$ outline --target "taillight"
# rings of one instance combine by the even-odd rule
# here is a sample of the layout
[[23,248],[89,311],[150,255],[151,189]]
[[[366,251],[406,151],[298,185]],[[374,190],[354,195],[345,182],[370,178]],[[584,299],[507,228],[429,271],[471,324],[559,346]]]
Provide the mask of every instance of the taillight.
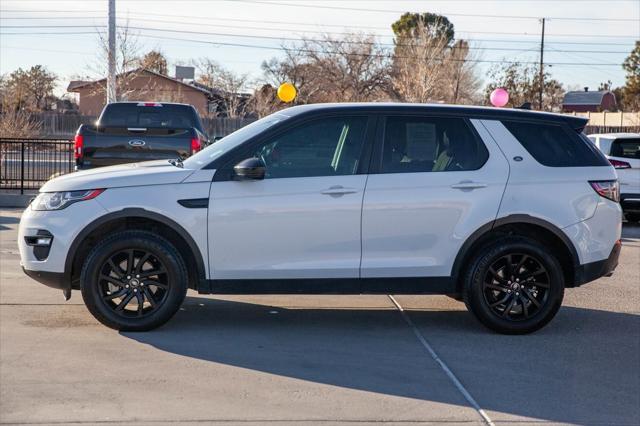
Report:
[[83,153],[82,154],[83,146],[83,135],[79,134],[75,134],[74,145],[74,157],[76,160],[82,157]]
[[201,142],[199,138],[194,137],[194,138],[191,139],[191,153],[193,154],[197,152],[201,149]]
[[614,168],[617,169],[624,169],[631,168],[631,167],[630,163],[618,160],[613,159],[609,159],[609,161]]
[[619,202],[620,199],[619,184],[617,180],[608,180],[604,181],[589,181],[590,184],[595,191],[601,196],[616,202]]

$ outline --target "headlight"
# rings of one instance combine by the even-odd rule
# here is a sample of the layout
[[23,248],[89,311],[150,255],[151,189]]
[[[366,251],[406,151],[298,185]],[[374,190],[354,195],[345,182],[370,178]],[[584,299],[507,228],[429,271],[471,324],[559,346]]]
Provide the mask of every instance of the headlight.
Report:
[[31,205],[31,209],[42,211],[63,209],[76,202],[93,199],[102,193],[106,189],[93,189],[91,190],[68,191],[64,192],[40,193],[34,200]]

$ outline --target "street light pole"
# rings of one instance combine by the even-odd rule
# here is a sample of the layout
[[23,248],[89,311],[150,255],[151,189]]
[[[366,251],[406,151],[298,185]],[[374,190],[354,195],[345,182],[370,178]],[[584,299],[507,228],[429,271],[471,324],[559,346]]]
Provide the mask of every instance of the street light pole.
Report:
[[115,0],[108,0],[108,65],[107,88],[107,103],[111,103],[117,101],[116,86],[116,19]]

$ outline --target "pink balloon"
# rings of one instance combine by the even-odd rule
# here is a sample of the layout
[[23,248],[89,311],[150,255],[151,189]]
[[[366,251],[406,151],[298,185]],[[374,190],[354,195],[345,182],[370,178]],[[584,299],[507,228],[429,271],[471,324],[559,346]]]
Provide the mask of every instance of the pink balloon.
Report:
[[509,99],[509,95],[507,91],[503,88],[496,88],[490,95],[490,101],[492,105],[498,107],[502,107],[507,104]]

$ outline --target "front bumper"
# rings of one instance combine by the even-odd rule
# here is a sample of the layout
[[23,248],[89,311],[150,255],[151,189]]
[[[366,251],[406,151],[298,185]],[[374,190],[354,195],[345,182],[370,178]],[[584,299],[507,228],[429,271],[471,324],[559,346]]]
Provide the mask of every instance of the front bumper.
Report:
[[608,258],[602,260],[581,265],[577,269],[575,275],[575,287],[579,286],[595,280],[604,276],[611,276],[618,264],[620,254],[622,245],[619,239],[615,244]]
[[60,272],[35,271],[24,269],[26,268],[22,267],[24,273],[31,278],[47,286],[58,289],[66,289],[69,287],[68,282],[65,278],[65,273]]
[[[21,263],[24,273],[35,280],[50,287],[62,289],[67,297],[72,287],[70,271],[67,260],[69,249],[77,236],[84,226],[104,214],[107,211],[94,200],[88,200],[71,205],[65,209],[52,211],[36,211],[28,207],[23,212],[18,230],[18,245]],[[41,247],[33,243],[39,237],[49,237],[51,242],[48,247]]]

